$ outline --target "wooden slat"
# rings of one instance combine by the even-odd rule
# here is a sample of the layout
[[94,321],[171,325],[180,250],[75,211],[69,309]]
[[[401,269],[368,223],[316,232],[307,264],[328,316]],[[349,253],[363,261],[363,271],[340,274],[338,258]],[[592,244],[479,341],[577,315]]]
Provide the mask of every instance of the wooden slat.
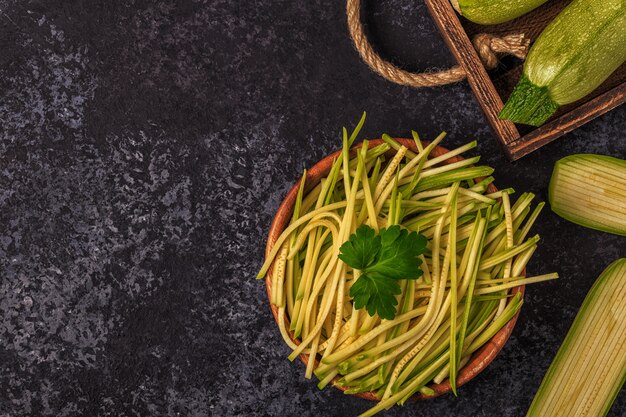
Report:
[[425,0],[427,6],[447,44],[460,65],[464,68],[467,73],[469,83],[491,126],[501,143],[505,146],[519,139],[520,135],[516,127],[512,122],[498,119],[498,114],[503,107],[503,103],[478,55],[459,20],[449,0]]
[[626,102],[626,82],[622,84],[588,102],[581,105],[573,110],[550,122],[534,130],[528,134],[514,142],[510,143],[506,149],[508,155],[512,160],[516,160],[522,157],[564,135],[605,113]]

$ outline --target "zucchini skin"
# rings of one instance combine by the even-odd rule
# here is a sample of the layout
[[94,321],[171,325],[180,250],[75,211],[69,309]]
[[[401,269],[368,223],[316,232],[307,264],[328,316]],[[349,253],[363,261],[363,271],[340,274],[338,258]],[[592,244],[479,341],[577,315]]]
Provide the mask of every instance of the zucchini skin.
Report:
[[[579,363],[568,363],[568,359],[574,360],[581,359],[581,354],[590,357],[600,355],[606,355],[606,352],[577,352],[577,347],[585,345],[584,333],[594,313],[602,309],[604,304],[610,307],[603,312],[611,314],[624,309],[624,302],[620,292],[613,287],[621,287],[622,291],[626,277],[626,258],[622,258],[615,261],[605,269],[593,285],[586,297],[554,360],[550,366],[532,403],[526,417],[604,417],[609,411],[621,388],[626,380],[626,367],[621,367],[613,378],[601,378],[606,376],[604,372],[600,374],[600,381],[593,380],[599,376],[592,374],[592,370],[588,365],[582,373],[578,367]],[[599,384],[612,382],[612,385],[602,398],[597,396],[587,399],[586,407],[581,414],[572,414],[571,403],[586,392],[572,392],[572,387],[567,384],[561,385],[556,382],[563,374],[575,375],[576,380],[581,380],[588,385],[587,390],[594,390]],[[603,317],[599,320],[602,336],[607,339],[616,339],[625,331],[623,327],[615,323],[615,317]],[[616,363],[605,361],[598,365],[604,370],[620,366],[619,360],[624,361],[623,353],[618,355]],[[558,400],[565,401],[565,408],[556,409],[550,414],[546,413],[546,408],[554,408]],[[613,353],[621,348],[613,347]],[[546,398],[554,394],[551,400]],[[572,383],[571,378],[566,381]],[[593,410],[590,402],[594,404]]]
[[548,1],[546,0],[452,0],[452,3],[455,8],[462,16],[475,23],[486,25],[498,24],[514,19],[527,13]]
[[537,126],[543,124],[559,106],[572,103],[586,96],[599,86],[622,64],[626,61],[626,0],[573,0],[546,28],[531,48],[524,66],[523,80],[539,89],[544,88],[549,94],[545,99],[533,102],[526,99],[528,92],[515,90],[501,113],[501,118]]
[[[626,236],[626,210],[621,209],[626,203],[626,161],[609,156],[589,154],[577,154],[561,158],[555,165],[549,184],[549,200],[552,211],[561,217],[575,224],[596,230],[619,235]],[[603,214],[608,218],[613,217],[611,221],[600,221]],[[622,215],[623,221],[616,221],[614,217]],[[572,188],[574,181],[578,181],[578,187]]]

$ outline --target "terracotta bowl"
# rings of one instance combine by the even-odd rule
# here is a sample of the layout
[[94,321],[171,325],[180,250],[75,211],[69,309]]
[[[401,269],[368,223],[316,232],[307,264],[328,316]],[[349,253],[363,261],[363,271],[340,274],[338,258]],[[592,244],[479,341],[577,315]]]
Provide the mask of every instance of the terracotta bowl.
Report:
[[[489,365],[500,351],[510,336],[516,323],[520,311],[495,335],[480,349],[473,355],[471,359],[458,373],[457,386],[461,386],[472,379]],[[271,251],[273,246],[283,231],[289,224],[300,184],[299,179],[289,192],[278,209],[271,226],[267,242],[265,256],[267,257]],[[305,185],[304,195],[317,185],[321,179],[329,174],[333,163],[341,154],[340,149],[323,159],[308,170]],[[450,381],[446,379],[440,384],[431,384],[427,386],[436,393],[430,397],[419,393],[413,396],[413,400],[432,398],[451,391]],[[418,152],[413,139],[395,139],[400,143],[413,151]],[[353,395],[369,400],[377,401],[380,399],[372,392],[364,392]],[[269,299],[271,292],[271,268],[266,275],[266,286]],[[431,157],[436,157],[449,151],[442,147],[437,147],[431,153]],[[462,157],[457,156],[444,161],[443,164],[448,164],[460,161]],[[270,303],[271,309],[275,319],[278,324],[278,308]],[[511,290],[512,294],[520,292],[523,296],[525,286],[518,286]],[[368,141],[371,148],[384,142],[380,139]],[[347,389],[335,383],[341,376],[336,376],[332,382],[335,387],[343,391]],[[496,192],[497,188],[491,183],[486,191],[490,193]],[[356,149],[361,148],[362,142],[353,146],[351,150],[352,157]],[[309,359],[307,355],[301,354],[300,359],[306,365]],[[295,343],[299,344],[300,340],[294,338],[290,331],[290,336]],[[286,329],[289,329],[289,319],[285,316]],[[390,149],[389,156],[393,155],[395,151]],[[319,354],[315,364],[317,368],[319,358]],[[429,142],[423,142],[426,146]]]

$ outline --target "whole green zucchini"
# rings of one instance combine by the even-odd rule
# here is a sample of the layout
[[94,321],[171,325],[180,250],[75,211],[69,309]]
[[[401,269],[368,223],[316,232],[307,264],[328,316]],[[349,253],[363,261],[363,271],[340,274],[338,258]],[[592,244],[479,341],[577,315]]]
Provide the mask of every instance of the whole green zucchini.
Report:
[[525,63],[522,77],[500,114],[500,118],[535,126],[543,124],[560,106],[577,101],[590,93],[603,83],[626,59],[626,0],[573,0],[546,28],[532,47]]
[[499,24],[514,19],[527,13],[545,3],[548,0],[450,0],[453,6],[459,14],[473,22],[484,25]]

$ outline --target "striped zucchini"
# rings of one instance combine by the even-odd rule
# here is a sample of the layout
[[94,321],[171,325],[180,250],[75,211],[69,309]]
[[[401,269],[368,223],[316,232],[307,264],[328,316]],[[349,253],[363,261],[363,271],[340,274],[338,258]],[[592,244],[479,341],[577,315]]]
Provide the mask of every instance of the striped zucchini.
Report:
[[563,343],[543,380],[526,417],[605,417],[626,379],[626,299],[623,295],[626,290],[626,257],[613,262],[601,275],[595,283],[585,299]]
[[548,0],[450,0],[453,6],[459,14],[473,22],[484,25],[499,24],[514,19],[527,13],[545,3]]
[[521,79],[500,114],[500,118],[510,120],[517,123],[539,126],[549,119],[560,106],[577,101],[590,93],[603,83],[626,59],[626,0],[573,0],[546,28],[531,48],[524,66],[524,71]]
[[565,219],[580,225],[594,229],[620,235],[626,235],[626,161],[616,158],[598,155],[580,154],[563,158],[555,164],[549,187],[549,200],[553,211]]

